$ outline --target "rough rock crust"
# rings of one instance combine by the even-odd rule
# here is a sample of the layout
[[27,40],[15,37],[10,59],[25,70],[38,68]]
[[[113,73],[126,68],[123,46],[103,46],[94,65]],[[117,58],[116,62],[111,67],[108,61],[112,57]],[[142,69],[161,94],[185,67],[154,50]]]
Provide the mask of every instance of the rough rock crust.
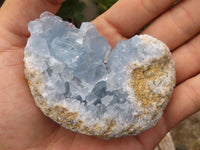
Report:
[[[47,76],[48,74],[50,79],[49,70],[57,72],[57,67],[53,69],[48,65],[49,59],[43,51],[43,55],[34,52],[39,49],[34,47],[34,40],[31,36],[26,47],[24,60],[25,64],[25,74],[30,88],[36,104],[40,108],[44,114],[64,127],[73,131],[88,135],[94,135],[106,139],[115,138],[128,135],[136,135],[154,126],[158,121],[169,100],[175,84],[175,67],[169,50],[165,44],[158,40],[148,35],[138,35],[127,41],[123,41],[117,45],[113,52],[101,54],[102,56],[106,55],[106,59],[108,59],[107,66],[112,70],[98,80],[106,82],[106,88],[107,96],[102,96],[97,100],[103,103],[97,105],[95,101],[91,103],[86,97],[87,105],[83,101],[78,105],[80,109],[76,109],[77,105],[71,105],[64,101],[73,101],[72,95],[61,101],[56,96],[51,96],[46,89]],[[91,93],[95,91],[97,95],[103,90],[94,88],[99,82],[94,81],[92,91],[87,95],[91,96]],[[103,114],[99,114],[93,108],[102,105],[105,107]],[[109,96],[114,97],[117,90],[118,94],[112,101],[107,104],[102,102],[108,96],[109,101]],[[41,14],[41,19],[52,19],[54,16],[48,13]],[[127,48],[129,43],[134,43],[135,45],[131,47],[135,52],[134,54],[130,48],[126,55],[126,53],[123,49]],[[88,110],[80,111],[81,107],[93,106],[92,110]],[[127,62],[123,62],[120,58],[123,54],[127,56]],[[36,30],[34,24],[41,21],[37,20],[30,24],[35,31]],[[88,31],[94,31],[95,28],[90,24],[89,25]],[[151,52],[145,51],[145,48],[154,48]],[[43,34],[43,31],[35,32],[31,34]],[[141,47],[143,53],[136,49]],[[94,110],[96,114],[95,118],[91,118],[94,116],[93,112]],[[117,99],[118,100],[117,104],[112,102]],[[42,72],[40,69],[43,64],[44,66]],[[103,40],[104,44],[106,39],[101,39],[100,42]],[[108,52],[110,47],[106,45]],[[138,58],[133,55],[139,54]],[[73,27],[72,25],[72,30],[77,30]],[[118,74],[116,73],[122,70],[124,70]],[[98,39],[101,36],[96,35]],[[55,63],[59,64],[63,64],[61,62]],[[80,112],[86,112],[81,115]],[[86,116],[89,116],[90,122]],[[156,54],[158,50],[160,54]],[[119,77],[121,81],[117,81]],[[92,49],[90,46],[88,49]],[[133,59],[130,57],[136,57]],[[121,86],[119,90],[118,86]],[[129,96],[123,96],[127,94]],[[47,98],[53,98],[53,100]],[[39,60],[39,62],[34,62]]]
[[[92,130],[86,126],[84,124],[80,119],[79,114],[76,112],[71,112],[66,108],[61,105],[52,106],[48,106],[47,102],[41,95],[42,91],[38,90],[42,83],[41,79],[37,71],[33,70],[26,69],[25,72],[26,77],[28,80],[28,84],[30,88],[32,94],[34,98],[36,104],[41,110],[44,114],[62,126],[75,132],[77,132],[88,135],[94,135],[101,138],[106,139],[114,138],[119,137],[126,135],[136,135],[140,133],[142,128],[143,127],[137,127],[133,125],[126,129],[122,130],[122,132],[121,133],[117,135],[113,135],[112,131],[115,125],[115,121],[111,119],[110,120],[106,120],[106,126],[100,127],[96,123],[92,128]],[[157,120],[156,121],[154,117],[155,123],[153,124],[156,124]]]

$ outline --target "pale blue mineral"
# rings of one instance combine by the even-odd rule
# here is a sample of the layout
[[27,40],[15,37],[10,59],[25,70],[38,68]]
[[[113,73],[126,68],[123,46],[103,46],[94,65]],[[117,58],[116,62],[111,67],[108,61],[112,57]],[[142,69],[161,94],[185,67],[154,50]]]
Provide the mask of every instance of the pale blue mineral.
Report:
[[104,138],[109,138],[120,137],[126,135],[136,135],[149,128],[155,125],[159,119],[170,98],[175,82],[175,75],[174,64],[171,58],[171,55],[166,45],[160,41],[147,35],[137,35],[126,41],[120,41],[116,47],[111,52],[111,48],[104,37],[100,36],[94,25],[89,22],[83,23],[79,29],[70,23],[64,21],[60,18],[48,12],[44,12],[39,19],[30,22],[28,28],[31,35],[26,44],[24,61],[25,63],[25,74],[27,79],[33,96],[37,105],[43,112],[46,115],[67,129],[89,135],[93,135]]

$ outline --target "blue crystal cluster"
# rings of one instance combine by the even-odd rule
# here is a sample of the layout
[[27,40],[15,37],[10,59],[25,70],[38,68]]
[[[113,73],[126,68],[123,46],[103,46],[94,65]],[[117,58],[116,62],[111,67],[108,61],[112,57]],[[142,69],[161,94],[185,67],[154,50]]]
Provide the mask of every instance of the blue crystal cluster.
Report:
[[[131,65],[136,64],[147,63],[152,57],[159,57],[163,55],[165,47],[161,44],[154,42],[150,44],[145,43],[143,38],[136,36],[127,41],[121,41],[111,53],[111,48],[104,37],[100,36],[95,27],[92,23],[83,23],[79,29],[76,28],[70,23],[62,21],[62,19],[47,12],[44,12],[39,19],[36,20],[29,23],[29,30],[31,34],[25,49],[25,58],[24,58],[26,70],[33,70],[38,73],[42,81],[41,86],[37,89],[50,107],[58,105],[61,105],[72,112],[76,112],[79,114],[79,118],[84,124],[86,126],[92,130],[97,130],[93,128],[96,123],[100,127],[102,127],[101,131],[93,131],[97,135],[103,133],[104,129],[106,129],[106,120],[113,120],[116,126],[113,130],[112,136],[120,136],[122,130],[130,128],[130,126],[135,125],[135,127],[146,129],[152,126],[156,122],[151,119],[152,115],[146,116],[138,120],[137,116],[142,114],[143,112],[141,105],[134,96],[134,91],[129,85],[131,73]],[[136,130],[134,128],[130,131]]]

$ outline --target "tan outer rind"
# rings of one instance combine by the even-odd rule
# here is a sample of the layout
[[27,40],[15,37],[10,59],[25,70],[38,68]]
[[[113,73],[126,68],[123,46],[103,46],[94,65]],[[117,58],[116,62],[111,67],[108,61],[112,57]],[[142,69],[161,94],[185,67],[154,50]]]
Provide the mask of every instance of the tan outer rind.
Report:
[[[41,109],[44,114],[64,127],[73,131],[88,135],[92,135],[106,139],[115,138],[127,135],[136,135],[146,130],[144,127],[139,127],[133,124],[130,127],[123,130],[118,134],[113,134],[114,129],[116,125],[115,121],[111,119],[106,121],[106,126],[100,127],[96,124],[90,128],[84,125],[84,122],[80,118],[78,112],[69,112],[69,110],[60,105],[52,106],[48,105],[46,100],[41,96],[42,90],[42,79],[39,74],[37,70],[31,69],[26,66],[25,73],[27,80],[28,78],[28,83],[35,101],[36,105]],[[166,69],[170,69],[169,65],[174,66],[170,55],[168,49],[166,53],[162,58],[154,59],[149,62],[153,65],[144,65],[137,68],[133,70],[131,83],[132,87],[135,91],[138,101],[142,102],[144,109],[151,107],[151,102],[155,102],[158,103],[159,99],[159,95],[155,95],[155,97],[140,92],[147,90],[147,94],[151,92],[144,88],[148,80],[155,79],[152,77],[147,75],[149,70],[153,71],[156,74],[161,76],[166,74],[168,70]],[[158,118],[157,116],[158,112],[163,110],[167,103],[171,95],[171,93],[175,84],[175,76],[174,74],[174,78],[172,77],[171,81],[169,94],[164,98],[167,100],[162,103],[157,105],[158,109],[154,112],[152,112],[152,119],[153,125],[157,123]],[[146,78],[142,83],[141,82],[141,78]],[[142,115],[149,115],[147,111]],[[144,116],[138,115],[138,119]],[[159,72],[159,68],[160,69],[165,72]],[[172,71],[175,69],[171,67]],[[146,71],[146,73],[143,72]],[[175,74],[175,70],[174,73]]]
[[60,105],[57,105],[53,107],[52,106],[48,106],[47,101],[43,98],[41,94],[39,94],[43,92],[38,90],[41,86],[42,82],[41,78],[36,70],[26,68],[25,71],[26,78],[27,78],[30,89],[36,104],[46,116],[50,118],[65,128],[69,129],[75,132],[77,132],[88,135],[92,135],[105,139],[116,138],[127,135],[136,135],[143,131],[140,131],[141,128],[137,128],[136,130],[136,126],[133,125],[126,129],[125,129],[120,133],[116,135],[117,134],[114,135],[112,131],[116,125],[114,120],[106,120],[106,124],[104,127],[100,127],[96,124],[90,129],[84,125],[83,121],[81,121],[78,113],[77,112],[73,113],[68,111],[68,109]]
[[147,113],[146,108],[151,109],[152,103],[156,103],[157,110],[164,109],[165,105],[168,101],[166,102],[161,102],[160,103],[161,99],[169,100],[171,96],[171,92],[172,92],[175,85],[176,80],[175,79],[175,68],[173,68],[174,71],[170,78],[170,84],[166,85],[164,93],[160,94],[156,94],[155,92],[152,92],[154,88],[148,84],[152,81],[153,81],[157,84],[161,82],[162,82],[162,77],[166,77],[168,74],[171,68],[170,67],[174,66],[174,62],[173,62],[169,53],[168,49],[166,49],[166,51],[164,55],[160,58],[155,58],[153,59],[147,64],[139,66],[132,70],[131,76],[131,80],[130,84],[133,89],[134,89],[137,100],[141,102],[142,106],[144,109],[145,113]]

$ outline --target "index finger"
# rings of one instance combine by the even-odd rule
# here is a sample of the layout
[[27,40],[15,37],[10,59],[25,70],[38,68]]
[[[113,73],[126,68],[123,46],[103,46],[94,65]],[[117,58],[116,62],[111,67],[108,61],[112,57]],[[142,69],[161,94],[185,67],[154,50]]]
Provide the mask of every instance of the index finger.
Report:
[[132,36],[140,29],[146,24],[153,19],[158,16],[164,11],[170,7],[176,0],[123,0],[119,0],[117,3],[106,12],[102,15],[93,21],[98,30],[107,40],[112,46],[116,44],[120,38],[129,38]]
[[[60,6],[63,0],[6,0],[1,8],[0,13],[0,26],[7,30],[11,33],[17,35],[21,37],[25,36],[29,36],[29,33],[27,27],[28,22],[38,17],[44,11],[49,11],[53,13],[56,13]],[[1,34],[8,34],[3,32],[2,30]]]

